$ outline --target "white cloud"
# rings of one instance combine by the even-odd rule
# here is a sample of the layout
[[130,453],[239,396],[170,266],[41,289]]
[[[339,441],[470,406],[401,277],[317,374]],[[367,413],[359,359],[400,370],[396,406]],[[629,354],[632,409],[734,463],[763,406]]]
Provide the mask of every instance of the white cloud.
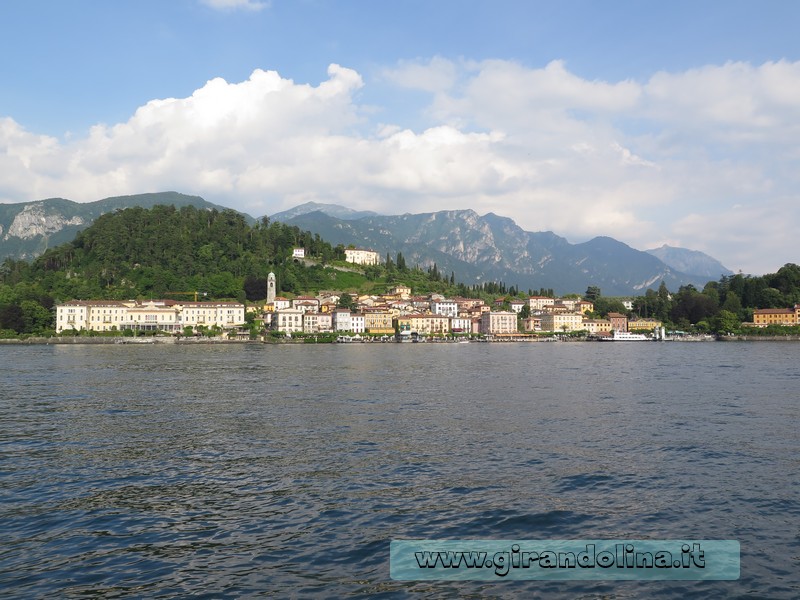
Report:
[[0,119],[0,201],[16,202],[53,196],[88,201],[114,195],[171,189],[197,194],[260,217],[308,200],[332,202],[389,213],[465,208],[510,216],[528,230],[552,230],[575,242],[597,235],[610,235],[641,249],[669,241],[709,252],[732,268],[753,272],[773,271],[785,262],[798,262],[792,240],[800,222],[797,136],[800,119],[800,63],[778,62],[755,66],[738,63],[705,67],[681,73],[657,73],[645,82],[590,81],[573,74],[559,60],[537,69],[506,61],[454,62],[436,58],[422,64],[404,63],[382,75],[398,85],[399,96],[407,87],[430,94],[429,127],[415,132],[381,113],[384,123],[372,122],[373,114],[358,102],[364,79],[351,69],[331,64],[327,79],[316,85],[295,82],[272,71],[257,70],[240,84],[214,78],[188,97],[153,100],[138,109],[125,123],[94,126],[86,135],[60,140],[27,131],[11,118]]
[[270,6],[270,2],[261,1],[259,0],[199,0],[205,5],[213,9],[230,11],[235,10],[259,11]]
[[392,69],[387,69],[382,73],[385,79],[400,87],[436,93],[446,92],[450,90],[457,81],[458,69],[457,65],[451,61],[440,57],[435,57],[425,63],[409,61],[401,61],[397,67]]
[[700,130],[726,142],[737,141],[748,143],[760,141],[795,140],[800,128],[800,63],[782,61],[775,63],[769,62],[757,67],[746,63],[728,63],[722,66],[708,66],[681,73],[656,73],[646,85],[645,92],[647,99],[646,114],[680,130]]

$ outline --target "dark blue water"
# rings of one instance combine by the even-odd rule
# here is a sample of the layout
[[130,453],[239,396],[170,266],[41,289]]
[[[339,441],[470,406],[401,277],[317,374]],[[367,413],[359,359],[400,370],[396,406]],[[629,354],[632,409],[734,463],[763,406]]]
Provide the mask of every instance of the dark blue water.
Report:
[[[800,343],[693,343],[627,344],[557,343],[304,346],[54,346],[0,347],[0,595],[8,597],[321,597],[800,598]],[[734,539],[742,542],[741,579],[733,582],[394,582],[389,577],[389,541],[394,538],[571,539]]]

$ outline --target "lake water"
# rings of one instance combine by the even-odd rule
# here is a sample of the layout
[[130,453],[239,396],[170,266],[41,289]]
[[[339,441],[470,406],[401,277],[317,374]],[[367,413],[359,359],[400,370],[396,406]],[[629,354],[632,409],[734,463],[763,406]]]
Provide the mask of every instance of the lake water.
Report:
[[[221,345],[215,346],[0,346],[0,595],[7,597],[361,597],[752,598],[800,598],[800,343],[668,343],[656,344],[379,344],[312,346]],[[390,539],[733,539],[741,542],[741,579],[727,582],[400,582],[389,579]]]

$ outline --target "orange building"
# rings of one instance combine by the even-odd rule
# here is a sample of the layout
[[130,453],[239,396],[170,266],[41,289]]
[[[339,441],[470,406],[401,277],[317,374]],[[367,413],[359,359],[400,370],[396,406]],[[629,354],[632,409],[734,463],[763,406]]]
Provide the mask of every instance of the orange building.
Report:
[[796,325],[800,324],[800,305],[795,305],[795,307],[782,309],[778,308],[762,309],[755,309],[753,315],[753,322],[756,326],[779,325]]

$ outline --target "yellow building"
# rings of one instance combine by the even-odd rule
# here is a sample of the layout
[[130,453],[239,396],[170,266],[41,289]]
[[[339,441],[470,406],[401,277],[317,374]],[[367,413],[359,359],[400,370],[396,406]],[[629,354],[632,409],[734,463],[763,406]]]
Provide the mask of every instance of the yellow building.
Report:
[[394,330],[392,318],[392,313],[388,311],[364,311],[364,328],[367,333],[376,334],[393,334]]
[[420,334],[425,335],[450,333],[450,318],[443,315],[409,315],[404,319],[408,319],[409,327],[409,331],[415,331]]
[[584,317],[582,324],[582,328],[586,330],[591,335],[596,335],[600,333],[610,333],[612,330],[612,323],[606,319],[585,319]]
[[800,305],[797,305],[793,308],[782,309],[778,308],[764,309],[755,309],[753,315],[753,321],[756,326],[779,325],[796,325],[800,324]]
[[390,290],[389,294],[396,296],[400,299],[406,300],[411,297],[411,287],[403,285],[398,285]]
[[584,329],[583,324],[583,318],[582,314],[574,312],[554,312],[550,313],[546,313],[541,316],[541,327],[542,331],[563,332],[579,331]]
[[663,326],[662,322],[656,319],[649,319],[640,318],[628,321],[628,331],[643,330],[652,331]]

